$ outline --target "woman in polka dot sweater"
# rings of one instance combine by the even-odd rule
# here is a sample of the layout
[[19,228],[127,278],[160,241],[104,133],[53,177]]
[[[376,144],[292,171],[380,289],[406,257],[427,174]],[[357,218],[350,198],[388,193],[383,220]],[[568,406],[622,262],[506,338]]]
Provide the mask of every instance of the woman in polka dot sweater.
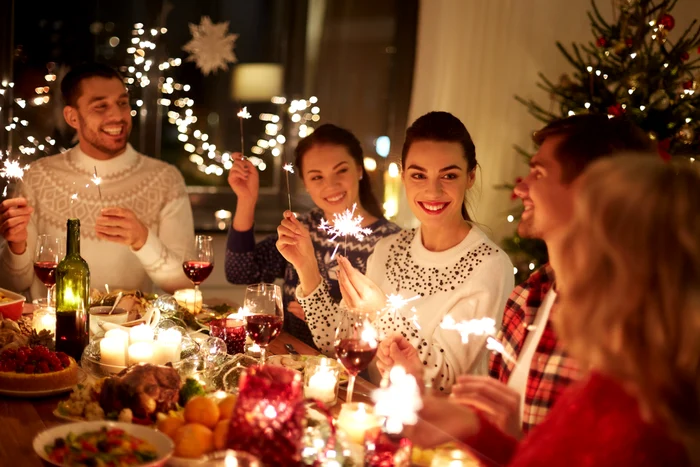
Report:
[[[432,112],[416,120],[408,130],[402,152],[403,181],[409,206],[422,225],[417,229],[401,232],[379,241],[368,261],[366,275],[361,274],[349,261],[341,257],[340,286],[346,306],[384,310],[374,323],[382,337],[396,333],[405,336],[415,349],[425,368],[426,379],[436,388],[447,392],[458,375],[465,373],[486,374],[486,355],[483,338],[473,338],[465,345],[456,331],[442,329],[439,324],[448,315],[456,321],[490,317],[499,325],[506,300],[513,287],[513,266],[508,258],[470,219],[465,206],[466,192],[474,185],[476,165],[475,147],[467,130],[459,119],[446,112]],[[330,296],[328,285],[318,273],[305,267],[306,259],[313,252],[308,230],[288,213],[278,229],[280,253],[298,269],[300,284],[296,292],[317,346],[328,355],[333,355],[334,334],[341,312]],[[386,295],[397,293],[406,298],[420,296],[401,310],[386,310]]]
[[[357,203],[356,213],[364,218],[363,226],[372,229],[374,235],[362,241],[347,239],[347,257],[358,270],[365,272],[367,259],[380,239],[400,231],[399,227],[384,218],[363,166],[362,148],[356,137],[349,131],[330,124],[324,124],[299,143],[295,151],[295,169],[302,177],[306,190],[317,207],[297,219],[308,230],[313,248],[309,259],[330,290],[331,301],[340,302],[341,295],[337,280],[338,264],[336,258],[331,259],[335,245],[324,232],[317,230],[323,218],[330,219]],[[228,239],[226,258],[226,275],[229,282],[236,284],[249,284],[261,282],[271,282],[284,277],[285,330],[313,347],[313,338],[303,317],[303,312],[294,295],[298,282],[297,272],[276,249],[277,235],[272,235],[256,244],[253,231],[254,211],[258,196],[259,182],[257,170],[249,161],[242,159],[240,154],[234,154],[235,162],[227,180],[237,196],[237,205]]]

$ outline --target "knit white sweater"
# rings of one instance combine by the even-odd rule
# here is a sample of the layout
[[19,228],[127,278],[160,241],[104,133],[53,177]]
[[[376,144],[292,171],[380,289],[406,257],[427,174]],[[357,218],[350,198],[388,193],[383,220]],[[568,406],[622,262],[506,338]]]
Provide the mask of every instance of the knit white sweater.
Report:
[[[22,192],[34,210],[28,229],[27,249],[22,255],[14,255],[5,244],[0,255],[0,283],[14,291],[29,292],[31,298],[44,297],[46,289],[34,275],[33,266],[37,234],[53,234],[65,238],[67,218],[78,218],[81,222],[81,256],[89,263],[92,288],[104,289],[106,283],[111,288],[138,289],[150,293],[154,284],[166,291],[192,286],[181,268],[185,253],[194,247],[193,215],[182,175],[174,166],[138,153],[129,144],[123,154],[106,161],[93,159],[82,152],[78,146],[65,153],[43,158],[33,163],[24,177]],[[147,241],[140,250],[134,251],[128,246],[98,239],[95,232],[95,222],[103,207],[116,206],[132,210],[149,231]],[[101,179],[102,200],[96,186],[91,181],[95,168]]]
[[[423,246],[420,229],[404,231],[380,240],[368,260],[366,276],[379,286],[385,294],[399,293],[406,299],[419,295],[419,299],[412,301],[396,313],[388,311],[374,322],[380,336],[399,333],[408,339],[417,350],[424,365],[426,379],[431,379],[434,388],[448,392],[458,375],[468,373],[485,375],[487,371],[487,352],[484,345],[485,337],[470,339],[469,344],[463,344],[458,331],[441,329],[440,324],[447,314],[458,321],[488,317],[495,319],[497,329],[501,323],[504,306],[514,284],[513,267],[507,255],[494,244],[480,229],[473,225],[471,231],[458,245],[441,252],[431,252]],[[301,296],[301,289],[297,287],[297,298],[302,306],[316,345],[327,355],[334,355],[333,340],[340,314],[339,307],[331,301],[326,282],[322,281],[318,288],[306,297]]]

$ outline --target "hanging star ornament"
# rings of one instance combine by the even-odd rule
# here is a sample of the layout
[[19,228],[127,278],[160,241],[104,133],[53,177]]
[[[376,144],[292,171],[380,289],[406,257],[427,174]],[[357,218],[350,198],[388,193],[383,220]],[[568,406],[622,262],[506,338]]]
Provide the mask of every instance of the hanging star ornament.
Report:
[[183,50],[189,53],[187,61],[194,61],[203,74],[207,75],[211,72],[215,72],[220,69],[224,70],[228,69],[228,63],[235,63],[237,60],[233,50],[238,34],[228,34],[229,21],[214,24],[208,16],[203,16],[199,25],[190,23],[189,26],[192,38],[188,43],[183,46]]

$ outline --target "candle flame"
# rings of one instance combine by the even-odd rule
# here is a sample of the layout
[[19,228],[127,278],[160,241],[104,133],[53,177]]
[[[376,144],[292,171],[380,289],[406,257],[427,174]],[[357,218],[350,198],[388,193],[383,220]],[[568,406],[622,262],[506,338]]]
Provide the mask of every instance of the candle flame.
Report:
[[[354,203],[351,210],[347,209],[340,215],[334,213],[334,218],[331,222],[322,219],[318,229],[324,231],[331,236],[330,241],[334,241],[340,236],[347,238],[348,235],[355,237],[358,241],[362,241],[366,236],[372,233],[372,229],[362,227],[363,216],[359,216],[354,217],[354,213],[358,204]],[[331,260],[335,255],[339,245],[337,245],[331,257]]]
[[243,107],[237,114],[238,117],[246,119],[250,119],[251,118],[251,114],[247,111],[247,107]]
[[375,414],[386,417],[385,426],[387,432],[393,434],[400,433],[405,425],[415,425],[418,420],[418,412],[423,406],[420,389],[414,376],[407,373],[402,366],[394,366],[390,371],[387,386],[372,391],[372,399],[375,403]]

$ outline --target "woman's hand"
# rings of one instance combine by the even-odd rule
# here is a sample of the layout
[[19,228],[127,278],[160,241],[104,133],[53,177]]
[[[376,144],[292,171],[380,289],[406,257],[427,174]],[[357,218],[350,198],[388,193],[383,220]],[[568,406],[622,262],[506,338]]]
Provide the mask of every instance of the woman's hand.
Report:
[[378,347],[376,365],[383,376],[390,371],[393,366],[400,366],[404,368],[406,372],[414,376],[420,385],[424,378],[423,373],[423,368],[417,350],[413,346],[406,338],[399,334],[394,334],[388,336],[382,340]]
[[228,179],[229,185],[239,199],[247,204],[254,206],[257,202],[259,191],[259,175],[256,167],[249,161],[243,158],[240,153],[232,153],[233,165],[229,172]]
[[349,309],[359,309],[367,312],[380,314],[380,312],[386,308],[386,303],[387,297],[379,287],[371,280],[354,268],[346,258],[340,255],[336,255],[340,268],[338,279],[340,289],[345,303]]
[[480,422],[475,412],[469,408],[452,403],[449,399],[443,396],[437,396],[425,395],[423,399],[423,408],[419,413],[419,420],[417,424],[405,427],[402,435],[412,440],[415,444],[425,448],[430,448],[455,440],[462,441],[476,434],[480,428]]
[[285,211],[283,215],[283,219],[277,230],[278,236],[278,240],[276,244],[278,250],[283,257],[293,265],[299,276],[302,291],[306,294],[313,292],[320,282],[321,278],[310,234],[307,228],[297,220],[293,212],[289,211]]

